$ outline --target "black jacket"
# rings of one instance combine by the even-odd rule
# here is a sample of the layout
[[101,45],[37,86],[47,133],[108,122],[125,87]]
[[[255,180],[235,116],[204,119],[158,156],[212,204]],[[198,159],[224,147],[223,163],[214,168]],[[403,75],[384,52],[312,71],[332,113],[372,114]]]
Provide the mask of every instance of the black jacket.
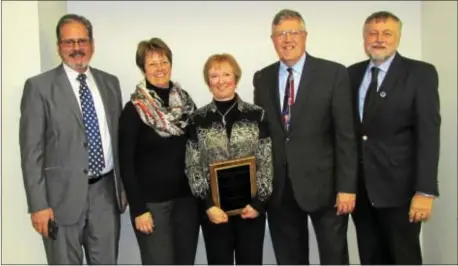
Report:
[[358,100],[360,86],[369,61],[358,62],[348,68],[352,83],[355,123],[355,130],[359,147],[359,160],[362,164],[360,177],[364,179],[369,198],[374,207],[394,207],[409,204],[415,192],[419,192],[438,196],[437,171],[438,167],[440,128],[441,119],[439,111],[438,76],[436,69],[430,64],[406,58],[396,54],[376,95],[376,99],[369,109],[362,124],[360,121],[358,111],[359,107]]

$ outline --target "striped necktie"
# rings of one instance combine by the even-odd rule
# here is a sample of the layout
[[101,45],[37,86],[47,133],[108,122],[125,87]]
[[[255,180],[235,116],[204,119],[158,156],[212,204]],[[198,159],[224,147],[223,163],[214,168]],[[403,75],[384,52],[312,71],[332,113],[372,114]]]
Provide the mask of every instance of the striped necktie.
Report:
[[293,69],[291,68],[286,69],[289,73],[286,84],[283,102],[282,117],[285,128],[287,131],[289,128],[291,118],[292,108],[294,104],[294,82]]

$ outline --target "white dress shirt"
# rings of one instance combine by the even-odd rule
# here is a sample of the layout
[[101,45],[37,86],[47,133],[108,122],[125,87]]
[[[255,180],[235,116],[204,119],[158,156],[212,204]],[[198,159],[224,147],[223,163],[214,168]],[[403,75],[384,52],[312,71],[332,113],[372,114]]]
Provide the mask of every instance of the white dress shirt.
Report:
[[[105,110],[101,96],[98,88],[94,78],[89,67],[85,73],[87,77],[86,82],[90,90],[93,97],[96,112],[100,129],[101,138],[105,163],[105,168],[103,169],[101,174],[105,174],[113,169],[113,156],[112,151],[111,138],[107,122]],[[81,103],[79,95],[79,91],[80,83],[77,79],[79,73],[69,67],[64,63],[63,66],[71,85],[77,101],[81,112]],[[92,172],[88,174],[92,177]]]

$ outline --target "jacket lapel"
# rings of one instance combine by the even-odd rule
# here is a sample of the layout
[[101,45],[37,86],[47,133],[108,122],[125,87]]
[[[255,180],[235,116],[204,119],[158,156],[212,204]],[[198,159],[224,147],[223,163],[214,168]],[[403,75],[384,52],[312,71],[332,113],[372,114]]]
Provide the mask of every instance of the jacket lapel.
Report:
[[81,111],[74,92],[70,82],[67,75],[64,70],[63,65],[61,65],[57,68],[56,72],[57,70],[56,84],[59,89],[59,90],[63,95],[63,101],[67,102],[66,106],[68,106],[71,110],[78,122],[82,129],[84,129],[83,121]]
[[291,124],[293,125],[298,118],[301,109],[304,105],[308,98],[308,94],[310,90],[311,86],[313,86],[315,67],[314,61],[315,59],[307,53],[302,72],[300,82],[299,82],[297,95],[292,110]]
[[110,99],[110,92],[109,87],[105,80],[101,75],[96,69],[91,68],[91,71],[101,97],[104,108],[108,126],[109,127],[109,131],[112,132],[113,127],[112,123],[113,119],[112,120],[113,116],[110,106],[111,102],[115,103],[113,98],[112,102]]
[[377,93],[374,98],[374,102],[369,106],[364,124],[368,124],[373,117],[377,112],[377,111],[383,103],[385,101],[390,97],[391,97],[394,92],[395,87],[397,87],[397,83],[399,82],[399,78],[403,72],[402,61],[402,57],[398,54],[396,54],[388,70],[384,79],[381,84]]
[[366,62],[359,65],[352,74],[351,78],[353,93],[353,97],[354,115],[355,123],[357,131],[358,132],[362,131],[361,130],[360,105],[360,88],[364,78],[365,74],[365,72],[369,63],[369,59]]
[[284,128],[282,121],[281,114],[281,109],[279,95],[279,77],[278,79],[279,72],[279,68],[280,64],[276,63],[272,69],[272,72],[267,75],[270,77],[270,81],[266,84],[269,84],[271,97],[270,98],[272,101],[272,105],[274,109],[274,113],[276,117],[277,122],[281,125],[282,128]]

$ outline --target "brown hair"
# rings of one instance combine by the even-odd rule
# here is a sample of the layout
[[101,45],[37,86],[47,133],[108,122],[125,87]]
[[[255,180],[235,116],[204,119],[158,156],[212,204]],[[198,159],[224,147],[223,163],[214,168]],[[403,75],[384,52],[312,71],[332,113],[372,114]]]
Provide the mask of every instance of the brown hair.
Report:
[[239,65],[233,56],[227,53],[222,53],[224,54],[214,54],[210,56],[207,60],[204,65],[203,72],[205,81],[208,86],[209,86],[208,72],[214,65],[224,63],[228,63],[231,67],[233,70],[235,78],[235,82],[237,85],[242,75],[242,73],[241,69]]
[[75,14],[67,14],[63,16],[62,16],[58,22],[56,29],[57,41],[61,41],[60,29],[61,29],[63,25],[70,23],[76,22],[80,23],[85,26],[86,29],[88,33],[89,40],[92,42],[93,38],[93,28],[91,23],[88,19],[83,16],[82,16]]
[[170,49],[166,43],[159,38],[153,38],[149,40],[145,40],[138,43],[136,54],[136,63],[139,68],[144,72],[145,58],[148,53],[152,53],[153,52],[165,55],[168,59],[171,65],[172,65],[172,53]]

